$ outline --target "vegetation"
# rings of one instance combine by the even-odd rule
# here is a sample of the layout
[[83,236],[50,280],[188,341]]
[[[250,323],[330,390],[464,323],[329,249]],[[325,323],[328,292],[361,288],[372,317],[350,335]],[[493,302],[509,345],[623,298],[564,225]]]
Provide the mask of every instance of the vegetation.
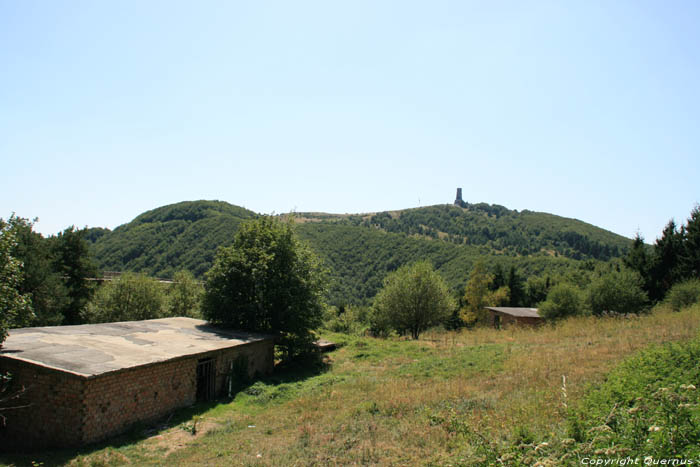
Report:
[[[625,416],[638,405],[639,422],[650,438],[671,433],[665,429],[674,425],[662,417],[678,417],[678,426],[688,434],[683,404],[697,403],[687,385],[697,385],[697,344],[684,345],[698,336],[700,307],[673,312],[662,307],[634,318],[576,316],[547,327],[498,330],[487,328],[446,332],[433,330],[423,333],[419,340],[383,339],[327,333],[323,336],[342,346],[319,364],[279,368],[273,375],[242,388],[231,400],[199,405],[105,443],[80,449],[0,456],[0,463],[25,466],[32,463],[82,465],[309,465],[313,464],[478,465],[581,465],[576,451],[590,458],[625,457],[625,453],[605,455],[605,449],[622,447],[622,438],[635,439],[624,434]],[[620,438],[614,446],[602,426],[615,407],[609,426]],[[657,440],[645,455],[662,455],[665,444]],[[660,350],[633,356],[650,344],[658,344]],[[690,408],[691,419],[696,421],[697,408]],[[680,452],[691,453],[686,446],[676,445]],[[664,427],[658,431],[648,431],[651,426]],[[579,428],[571,421],[580,418]]]
[[641,275],[643,282],[644,289],[653,302],[661,301],[674,284],[686,280],[700,278],[700,206],[696,206],[692,211],[685,225],[678,228],[673,220],[668,223],[650,251],[644,243],[642,238],[638,235],[633,244],[632,248],[625,259],[625,263]]
[[510,291],[509,287],[495,282],[496,276],[488,272],[483,262],[479,261],[470,272],[463,299],[464,306],[460,309],[460,317],[463,322],[468,325],[473,325],[478,321],[483,322],[486,318],[484,306],[496,306],[507,305],[510,299]]
[[202,278],[211,266],[218,246],[230,246],[240,222],[258,217],[254,212],[219,201],[180,202],[143,213],[129,223],[116,228],[111,232],[104,229],[90,229],[87,237],[93,240],[92,248],[101,270],[141,272],[150,276],[170,278],[179,270],[188,270],[198,278]]
[[623,255],[629,246],[629,241],[625,238],[573,219],[569,219],[549,214],[527,211],[517,212],[498,205],[490,205],[485,203],[473,204],[465,203],[464,208],[448,205],[441,205],[395,212],[382,212],[363,220],[362,224],[369,227],[376,227],[391,232],[445,239],[453,243],[473,245],[483,245],[495,250],[522,255],[534,254],[544,250],[575,259],[595,259],[606,260]]
[[[508,211],[504,208],[475,205],[467,209],[450,206],[434,206],[382,214],[372,223],[372,216],[303,213],[296,216],[297,233],[323,261],[329,270],[329,302],[334,305],[368,305],[380,289],[385,276],[403,265],[429,259],[454,291],[463,290],[467,274],[477,259],[483,259],[492,268],[499,264],[506,272],[513,266],[522,279],[539,276],[556,276],[578,267],[582,262],[571,258],[603,258],[623,254],[631,242],[627,239],[578,221],[540,213]],[[176,270],[185,269],[201,280],[212,265],[218,246],[230,246],[240,222],[258,217],[255,213],[223,202],[198,201],[179,203],[150,211],[111,232],[101,229],[91,229],[86,236],[93,241],[93,250],[101,269],[140,272],[153,276],[170,278]],[[485,226],[494,239],[486,241],[464,240],[473,228],[483,232]],[[423,235],[409,227],[415,224],[434,229],[436,234]],[[383,218],[394,219],[407,227],[395,228],[390,226]],[[601,247],[582,247],[587,242]],[[557,240],[555,232],[561,232],[561,239]],[[513,300],[521,300],[516,294],[512,294]],[[516,243],[528,246],[518,249]]]
[[11,215],[9,222],[3,223],[0,219],[0,348],[7,335],[7,330],[27,320],[31,315],[31,301],[29,295],[21,293],[20,288],[23,273],[22,268],[22,263],[12,256],[13,251],[16,246],[16,240],[13,228],[18,219]]
[[648,301],[647,295],[642,289],[642,279],[637,272],[624,268],[606,273],[595,279],[588,288],[588,298],[590,309],[594,315],[599,315],[608,312],[627,314],[628,313],[638,313],[643,310]]
[[323,298],[325,290],[324,276],[320,264],[312,252],[296,238],[292,222],[282,222],[271,217],[263,217],[243,224],[237,233],[232,246],[219,249],[213,268],[207,273],[203,310],[205,318],[212,322],[243,330],[273,333],[278,336],[277,344],[289,358],[306,352],[314,338],[312,331],[320,326],[323,313]]
[[418,339],[420,333],[435,325],[442,324],[450,315],[455,306],[446,284],[430,263],[425,260],[411,265],[404,266],[387,276],[382,289],[374,300],[373,311],[374,330],[385,335],[387,329],[393,329],[401,335],[409,333],[413,339]]
[[670,290],[667,295],[667,302],[674,311],[679,311],[683,308],[700,302],[700,279],[692,279],[675,284]]
[[93,293],[93,287],[86,279],[95,275],[96,271],[88,245],[84,238],[86,231],[70,227],[58,235],[45,238],[33,230],[33,223],[26,219],[13,216],[6,222],[0,219],[0,229],[12,239],[9,254],[17,262],[22,265],[22,274],[14,277],[17,292],[31,302],[33,313],[19,313],[12,323],[12,327],[75,324],[80,321],[80,317]]
[[85,322],[96,323],[128,321],[160,318],[165,316],[165,296],[163,288],[156,279],[150,278],[142,274],[126,273],[111,281],[107,282],[100,287],[84,313],[83,318]]
[[198,318],[202,318],[201,308],[204,292],[203,284],[196,280],[192,274],[188,271],[183,270],[174,274],[173,280],[173,284],[169,286],[166,292],[166,298],[169,316],[178,316]]
[[539,314],[544,318],[550,320],[570,317],[578,314],[582,314],[583,304],[582,292],[574,285],[567,283],[561,283],[554,286],[547,295],[547,299],[539,305]]

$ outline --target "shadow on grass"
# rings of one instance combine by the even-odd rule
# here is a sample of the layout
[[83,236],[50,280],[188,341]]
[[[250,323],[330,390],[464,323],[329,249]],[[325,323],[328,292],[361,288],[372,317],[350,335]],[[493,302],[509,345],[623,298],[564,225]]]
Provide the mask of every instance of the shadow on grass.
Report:
[[[276,366],[273,374],[260,377],[236,385],[233,389],[232,397],[224,397],[217,400],[205,402],[198,402],[191,406],[178,409],[163,417],[149,423],[140,422],[131,427],[127,432],[110,438],[104,441],[76,448],[45,450],[33,452],[0,452],[0,465],[21,466],[56,466],[63,465],[80,456],[87,456],[106,449],[112,449],[116,450],[139,442],[181,425],[184,431],[188,429],[188,424],[194,417],[199,416],[220,404],[229,404],[240,393],[259,381],[269,385],[276,385],[299,382],[323,373],[330,368],[329,359],[321,354],[315,354],[308,357],[289,363],[281,363]],[[85,465],[109,465],[125,463],[116,459],[86,460]]]

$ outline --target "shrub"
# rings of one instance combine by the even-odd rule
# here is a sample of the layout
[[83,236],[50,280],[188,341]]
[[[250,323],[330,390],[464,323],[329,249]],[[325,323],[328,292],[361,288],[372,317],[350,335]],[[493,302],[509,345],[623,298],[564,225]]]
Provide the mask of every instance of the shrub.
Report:
[[583,301],[581,291],[574,285],[567,283],[560,283],[551,288],[547,295],[547,299],[539,305],[539,312],[542,317],[548,319],[558,319],[583,313]]
[[337,332],[356,335],[363,335],[370,329],[370,313],[368,307],[356,306],[342,306],[337,308],[333,307],[328,308],[325,314],[323,328],[333,332]]
[[667,302],[674,311],[680,311],[682,308],[690,306],[700,301],[700,279],[692,279],[674,285],[668,293],[666,299]]
[[165,306],[166,302],[163,287],[156,279],[140,274],[127,273],[120,276],[115,280],[105,283],[99,288],[91,301],[88,305],[83,317],[88,323],[97,323],[151,319],[165,317]]
[[624,314],[633,313],[638,313],[643,310],[648,301],[647,295],[642,288],[642,279],[638,272],[627,269],[607,273],[596,279],[591,283],[588,289],[588,302],[591,310],[595,315],[599,315],[605,312],[611,312]]

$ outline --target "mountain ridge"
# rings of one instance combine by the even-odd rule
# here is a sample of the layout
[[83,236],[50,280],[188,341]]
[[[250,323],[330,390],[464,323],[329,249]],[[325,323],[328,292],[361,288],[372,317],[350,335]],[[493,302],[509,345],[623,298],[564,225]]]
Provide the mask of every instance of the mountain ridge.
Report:
[[[384,276],[402,265],[420,259],[430,259],[455,291],[462,287],[474,262],[482,258],[491,264],[517,268],[523,276],[556,274],[587,260],[606,260],[623,255],[632,240],[583,222],[546,213],[510,210],[502,206],[480,203],[463,207],[439,205],[362,214],[300,213],[280,214],[281,218],[293,217],[298,235],[323,259],[330,271],[331,281],[330,302],[367,304],[380,287]],[[160,277],[171,277],[177,270],[186,269],[201,278],[212,265],[217,248],[230,245],[240,223],[262,216],[252,211],[223,201],[182,201],[155,208],[112,230],[96,228],[87,231],[98,266],[104,270],[133,271]]]

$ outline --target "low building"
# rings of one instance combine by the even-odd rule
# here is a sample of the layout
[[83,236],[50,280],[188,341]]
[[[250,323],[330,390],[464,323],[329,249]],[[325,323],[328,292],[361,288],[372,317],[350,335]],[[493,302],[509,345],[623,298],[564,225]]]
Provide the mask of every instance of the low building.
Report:
[[140,321],[83,325],[13,329],[0,350],[0,373],[11,372],[13,388],[27,388],[16,404],[27,407],[5,411],[6,423],[0,427],[0,441],[5,447],[29,448],[76,446],[101,440],[122,432],[138,422],[154,420],[178,408],[226,394],[236,375],[247,371],[249,376],[272,372],[274,364],[274,339],[270,336],[238,332],[214,327],[201,320],[180,317]]
[[543,319],[539,314],[537,309],[533,308],[509,307],[485,307],[490,313],[491,321],[494,327],[499,328],[503,326],[511,324],[530,325],[537,325],[542,323]]

